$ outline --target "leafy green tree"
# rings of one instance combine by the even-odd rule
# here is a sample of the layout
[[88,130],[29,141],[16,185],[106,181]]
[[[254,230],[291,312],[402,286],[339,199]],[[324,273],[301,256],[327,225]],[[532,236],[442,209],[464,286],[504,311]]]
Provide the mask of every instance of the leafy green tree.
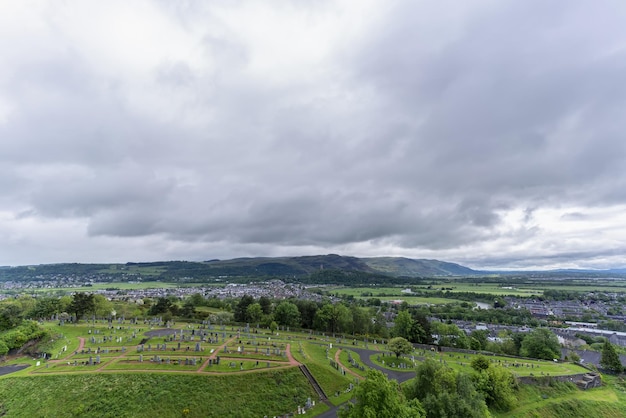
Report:
[[234,320],[237,322],[247,322],[247,310],[248,306],[254,303],[254,298],[249,295],[244,295],[239,301],[236,305],[234,311]]
[[469,348],[469,339],[465,333],[454,324],[448,324],[440,322],[435,322],[431,325],[434,331],[439,337],[438,345],[443,346],[460,348],[465,349]]
[[555,334],[546,328],[537,328],[524,337],[521,344],[520,351],[520,356],[547,360],[558,359],[561,357],[560,346],[558,339]]
[[356,403],[347,405],[348,407],[339,411],[338,416],[341,418],[415,418],[424,417],[425,413],[419,402],[415,400],[407,402],[402,393],[397,382],[388,380],[382,372],[373,369],[368,371],[366,380],[359,385],[355,391],[355,395]]
[[260,322],[263,316],[263,312],[261,306],[258,302],[256,302],[249,305],[246,310],[246,322],[255,323],[256,323]]
[[600,366],[606,370],[616,373],[621,373],[624,369],[621,363],[619,356],[616,351],[613,345],[607,339],[604,343],[602,349],[600,362]]
[[7,354],[9,350],[9,348],[5,342],[1,340],[0,341],[0,356],[3,356]]
[[300,313],[297,306],[293,303],[288,301],[281,301],[276,307],[274,311],[274,320],[280,325],[292,327],[296,327],[300,326]]
[[148,312],[149,315],[163,315],[167,313],[171,313],[172,303],[170,299],[165,297],[160,297],[155,304],[151,306]]
[[35,305],[31,311],[29,312],[28,317],[36,319],[49,318],[56,314],[61,312],[60,309],[61,308],[60,299],[52,297],[43,297],[37,299]]
[[401,354],[408,354],[412,352],[414,348],[409,341],[402,337],[395,337],[390,340],[388,344],[388,349],[395,354],[398,359]]
[[387,338],[389,335],[389,330],[386,324],[386,320],[384,316],[381,312],[377,312],[374,316],[371,331],[372,335],[378,336],[382,338]]
[[72,300],[68,308],[69,312],[75,314],[77,321],[85,315],[85,314],[93,312],[95,307],[94,296],[93,294],[78,292],[73,295]]
[[319,330],[333,333],[338,333],[345,332],[349,327],[351,319],[350,312],[346,306],[341,303],[327,303],[317,310],[314,321],[314,327]]
[[73,296],[65,295],[59,298],[59,312],[71,312],[70,306],[73,300]]
[[314,329],[314,321],[317,311],[319,307],[317,303],[313,301],[309,300],[296,300],[295,303],[300,313],[301,321],[301,327],[307,329]]
[[490,363],[488,359],[486,357],[482,355],[478,355],[473,358],[471,362],[471,367],[475,370],[479,372],[487,369],[490,367]]
[[354,335],[359,334],[364,335],[369,333],[372,321],[367,309],[355,305],[351,305],[350,309],[352,320],[350,326],[350,332]]
[[94,301],[93,314],[100,317],[106,317],[110,316],[113,309],[113,304],[107,299],[103,295],[96,294],[94,297]]
[[516,380],[512,373],[508,370],[501,367],[488,367],[480,371],[477,382],[477,390],[482,393],[488,406],[498,411],[503,412],[511,410],[517,404],[517,400],[515,393],[518,387]]
[[405,391],[409,399],[418,399],[426,412],[426,417],[431,418],[465,417],[474,418],[481,418],[490,417],[483,395],[478,392],[471,378],[466,373],[458,373],[452,369],[437,363],[433,359],[428,359],[419,365],[416,371],[416,376],[412,381],[408,382]]
[[180,312],[180,315],[186,318],[193,318],[196,312],[194,302],[193,302],[190,297],[183,305],[183,307]]
[[0,331],[12,329],[20,325],[23,319],[24,313],[21,307],[16,303],[11,302],[2,306],[0,310]]
[[259,303],[261,306],[264,315],[270,315],[272,312],[272,304],[271,300],[267,297],[262,295],[259,299]]
[[480,351],[481,350],[485,350],[487,346],[488,342],[488,330],[473,330],[470,335],[470,343],[471,349]]
[[197,292],[193,294],[188,298],[188,302],[194,307],[204,306],[206,304],[206,300],[202,294]]
[[408,310],[401,310],[396,316],[394,320],[394,326],[392,329],[392,335],[396,337],[401,337],[407,340],[410,340],[412,336],[412,330],[414,322]]

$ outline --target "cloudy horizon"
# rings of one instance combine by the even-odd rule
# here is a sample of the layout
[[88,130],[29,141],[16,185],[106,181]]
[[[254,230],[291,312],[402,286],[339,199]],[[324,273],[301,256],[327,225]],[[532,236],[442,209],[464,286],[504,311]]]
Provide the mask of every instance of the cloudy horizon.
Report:
[[0,265],[223,259],[250,256],[290,256],[334,253],[359,257],[382,256],[439,259],[478,269],[626,268],[626,118],[626,27],[626,4],[615,0],[559,2],[477,0],[468,3],[395,0],[169,2],[160,0],[114,1],[0,0],[0,240]]

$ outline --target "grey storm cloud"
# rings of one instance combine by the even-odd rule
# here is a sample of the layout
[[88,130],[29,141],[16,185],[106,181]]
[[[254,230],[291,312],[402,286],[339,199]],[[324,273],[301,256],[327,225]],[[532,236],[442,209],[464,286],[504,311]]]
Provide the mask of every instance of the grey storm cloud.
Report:
[[[495,1],[457,2],[323,2],[309,7],[296,2],[188,4],[166,2],[114,3],[99,13],[50,0],[34,13],[15,7],[5,11],[17,21],[0,44],[0,58],[6,63],[0,71],[0,170],[2,187],[0,233],[20,244],[3,263],[73,261],[73,246],[81,245],[80,261],[98,261],[102,243],[115,242],[120,252],[108,251],[104,257],[118,261],[179,256],[190,259],[285,253],[349,252],[353,255],[398,255],[439,258],[482,266],[531,266],[614,265],[624,241],[610,235],[626,228],[620,209],[626,202],[624,119],[626,92],[625,5],[614,1],[568,3]],[[59,259],[58,244],[48,257],[38,246],[39,261],[28,255],[28,240],[37,241],[37,224],[42,228],[63,221],[50,235],[71,227],[79,231],[67,248],[67,259]],[[597,254],[581,247],[580,237],[592,232],[601,217],[605,223],[595,242]],[[545,256],[528,253],[530,247],[546,249]],[[560,244],[543,245],[556,236],[563,236]],[[25,230],[9,222],[18,217]],[[135,246],[150,247],[151,257]]]

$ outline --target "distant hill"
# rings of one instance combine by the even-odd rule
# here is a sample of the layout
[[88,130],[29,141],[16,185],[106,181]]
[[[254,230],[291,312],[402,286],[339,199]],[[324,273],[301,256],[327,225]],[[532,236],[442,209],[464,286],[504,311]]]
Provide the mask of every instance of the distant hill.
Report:
[[371,268],[378,272],[394,276],[419,277],[448,276],[457,276],[473,275],[481,273],[458,264],[436,260],[420,259],[412,259],[400,257],[377,257],[375,258],[367,258],[361,259]]
[[86,264],[72,263],[14,267],[0,270],[0,280],[47,280],[52,278],[71,277],[91,278],[100,280],[104,277],[117,278],[126,278],[139,277],[143,280],[168,280],[222,278],[251,278],[280,277],[297,279],[311,276],[331,278],[334,272],[349,273],[352,278],[356,275],[373,280],[377,277],[423,277],[476,275],[481,273],[460,265],[436,260],[427,260],[391,257],[361,258],[329,254],[324,255],[289,257],[270,257],[240,258],[225,260],[211,260],[202,262],[174,261],[116,264]]
[[360,258],[331,254],[327,255],[267,258],[241,258],[221,261],[215,260],[208,262],[211,267],[219,270],[231,268],[244,269],[258,274],[295,275],[311,274],[321,270],[333,270],[381,274],[396,277],[424,277],[473,275],[479,273],[471,269],[454,263],[450,263],[437,260],[413,259],[398,257],[388,257]]

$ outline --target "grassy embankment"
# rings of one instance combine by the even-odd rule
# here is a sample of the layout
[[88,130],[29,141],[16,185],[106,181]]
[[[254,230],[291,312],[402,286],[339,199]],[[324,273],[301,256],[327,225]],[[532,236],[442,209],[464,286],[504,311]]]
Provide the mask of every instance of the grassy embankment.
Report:
[[622,418],[626,417],[626,386],[623,379],[604,375],[602,380],[606,383],[603,387],[583,391],[579,390],[572,384],[563,383],[541,386],[522,385],[517,393],[519,401],[518,407],[505,413],[494,413],[494,417],[499,418],[580,418],[595,417]]

